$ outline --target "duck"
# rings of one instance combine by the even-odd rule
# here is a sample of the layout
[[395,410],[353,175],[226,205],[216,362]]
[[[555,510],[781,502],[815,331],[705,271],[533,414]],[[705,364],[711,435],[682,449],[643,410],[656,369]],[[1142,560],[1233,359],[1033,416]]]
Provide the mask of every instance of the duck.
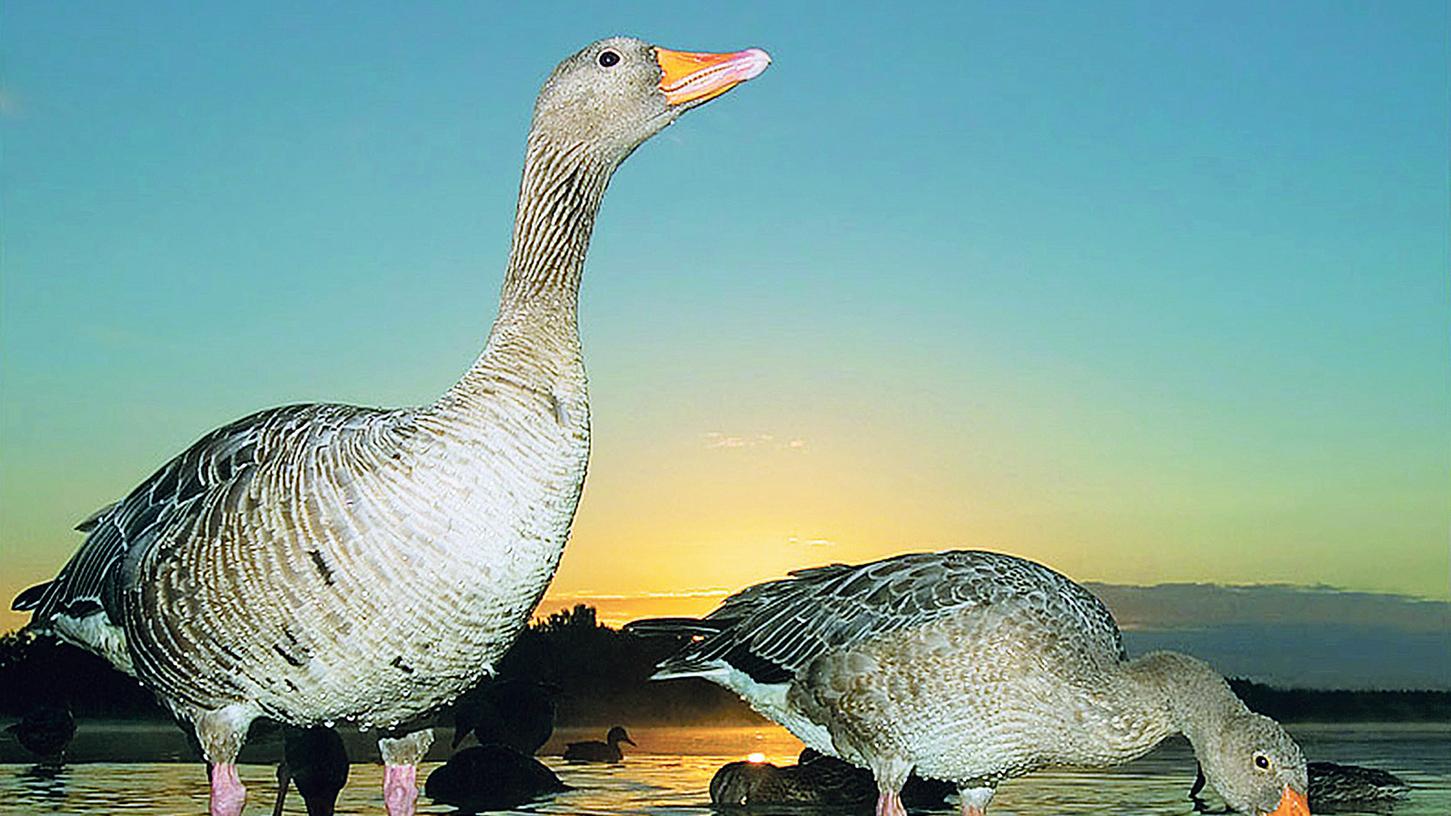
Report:
[[75,719],[67,705],[40,705],[31,709],[17,722],[6,727],[5,731],[13,736],[22,747],[37,757],[43,766],[58,767],[64,764],[65,751],[74,737],[76,729]]
[[572,763],[619,763],[625,758],[619,744],[626,743],[632,746],[637,744],[629,737],[625,728],[617,725],[609,729],[605,741],[583,741],[568,743],[562,755],[565,760]]
[[[712,804],[718,807],[807,806],[823,808],[871,805],[877,797],[876,785],[870,772],[808,748],[801,752],[796,765],[780,766],[764,762],[738,761],[723,766],[714,774],[709,787]],[[903,806],[915,809],[940,808],[954,789],[948,784],[911,775],[902,789]]]
[[[1401,802],[1409,797],[1410,787],[1404,780],[1392,773],[1374,768],[1323,761],[1311,761],[1307,763],[1308,779],[1308,806],[1315,813],[1360,812],[1389,813]],[[1212,812],[1199,795],[1205,785],[1203,767],[1196,768],[1196,778],[1189,795],[1197,812]]]
[[539,683],[516,679],[504,679],[484,685],[461,699],[455,709],[455,728],[451,746],[456,749],[471,734],[480,745],[497,744],[509,747],[527,756],[535,755],[552,736],[556,711],[551,691]]
[[303,799],[308,816],[333,816],[337,799],[349,776],[349,758],[340,735],[333,728],[316,726],[308,728],[283,728],[284,758],[277,768],[278,792],[272,816],[282,816],[289,784],[294,785]]
[[1308,815],[1306,766],[1301,749],[1277,722],[1247,710],[1220,675],[1199,659],[1166,651],[1128,659],[1118,627],[1107,607],[1083,587],[1040,563],[983,549],[900,555],[860,565],[836,564],[791,572],[787,577],[751,586],[729,597],[705,618],[660,618],[631,622],[626,632],[680,637],[682,648],[657,666],[653,679],[701,677],[729,689],[815,750],[870,770],[877,785],[877,816],[905,815],[900,791],[911,773],[956,784],[965,816],[983,816],[999,783],[1049,766],[1113,766],[1143,755],[1172,733],[1184,733],[1205,769],[1207,779],[1235,810],[1255,816]]
[[426,779],[425,794],[436,803],[452,806],[463,812],[507,810],[568,789],[550,769],[536,759],[504,745],[490,744],[466,748],[456,753],[443,765],[435,769]]
[[590,43],[555,67],[538,95],[526,144],[513,236],[496,317],[482,353],[454,384],[432,403],[398,410],[325,403],[290,405],[261,411],[208,432],[115,503],[103,507],[77,526],[85,541],[54,579],[20,592],[11,608],[32,614],[29,626],[100,655],[150,689],[196,736],[209,766],[211,816],[239,816],[247,798],[235,765],[250,724],[259,716],[297,727],[345,722],[379,734],[384,802],[390,816],[412,815],[418,795],[417,767],[434,740],[429,717],[485,677],[526,624],[558,566],[582,489],[590,445],[589,407],[577,316],[581,274],[600,203],[613,173],[637,147],[683,115],[763,72],[771,60],[760,48],[720,54],[674,51],[623,36]]

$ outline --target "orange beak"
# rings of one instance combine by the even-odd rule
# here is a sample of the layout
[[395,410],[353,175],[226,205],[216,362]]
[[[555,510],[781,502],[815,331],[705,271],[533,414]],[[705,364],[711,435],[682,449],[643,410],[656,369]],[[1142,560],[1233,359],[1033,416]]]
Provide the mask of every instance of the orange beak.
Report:
[[1311,816],[1306,795],[1293,790],[1290,786],[1286,785],[1283,792],[1282,797],[1277,807],[1269,816]]
[[659,86],[670,105],[679,105],[691,102],[702,102],[724,93],[737,85],[762,73],[770,63],[770,57],[765,51],[754,48],[732,53],[698,53],[674,51],[656,47],[655,52],[662,74]]

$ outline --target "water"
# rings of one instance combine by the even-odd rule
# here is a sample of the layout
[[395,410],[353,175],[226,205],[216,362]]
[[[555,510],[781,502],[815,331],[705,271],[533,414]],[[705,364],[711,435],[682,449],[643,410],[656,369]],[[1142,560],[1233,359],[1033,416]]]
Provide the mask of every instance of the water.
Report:
[[[75,763],[56,773],[42,772],[20,761],[14,742],[0,740],[0,804],[0,814],[203,814],[206,810],[205,777],[199,764],[166,760],[186,755],[178,730],[157,726],[90,726],[82,722],[73,756],[105,760]],[[777,764],[793,763],[800,744],[779,729],[766,727],[630,729],[639,746],[621,766],[569,766],[556,759],[543,758],[573,790],[516,812],[530,814],[622,814],[658,816],[709,814],[708,783],[717,767],[758,751]],[[1186,816],[1192,812],[1186,794],[1195,770],[1187,744],[1176,738],[1140,761],[1106,771],[1047,771],[1003,784],[988,812],[994,816],[1111,813]],[[1398,816],[1446,816],[1451,813],[1451,724],[1356,724],[1296,726],[1290,729],[1310,758],[1378,767],[1399,774],[1413,786],[1411,798],[1395,811]],[[248,814],[270,813],[276,783],[270,755],[277,740],[260,739],[252,749],[252,761],[240,768],[249,792]],[[381,765],[355,764],[336,813],[381,815]],[[544,752],[556,751],[565,740],[601,737],[604,729],[562,729]],[[360,734],[347,734],[350,752],[358,761],[373,757]],[[451,809],[433,805],[421,798],[419,813],[449,813]],[[294,790],[287,814],[305,813]],[[125,751],[150,761],[118,762]],[[438,756],[446,755],[447,733],[440,733]],[[425,764],[420,779],[440,763]]]

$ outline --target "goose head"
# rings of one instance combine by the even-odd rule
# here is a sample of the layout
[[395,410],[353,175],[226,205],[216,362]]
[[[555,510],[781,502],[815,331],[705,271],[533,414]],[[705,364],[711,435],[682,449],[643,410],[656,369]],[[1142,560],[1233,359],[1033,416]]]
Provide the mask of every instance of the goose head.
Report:
[[770,63],[769,55],[758,49],[718,54],[672,51],[633,38],[617,37],[596,41],[560,63],[545,83],[536,102],[530,140],[541,139],[559,149],[588,150],[599,163],[612,168],[622,161],[638,146],[687,111],[760,74]]
[[607,742],[612,745],[616,745],[622,742],[635,746],[636,744],[628,735],[625,729],[620,726],[614,726],[609,731],[607,735]]
[[1300,748],[1277,722],[1261,715],[1246,712],[1229,718],[1198,754],[1206,777],[1229,806],[1237,811],[1255,816],[1310,816],[1307,799],[1308,783],[1306,762]]

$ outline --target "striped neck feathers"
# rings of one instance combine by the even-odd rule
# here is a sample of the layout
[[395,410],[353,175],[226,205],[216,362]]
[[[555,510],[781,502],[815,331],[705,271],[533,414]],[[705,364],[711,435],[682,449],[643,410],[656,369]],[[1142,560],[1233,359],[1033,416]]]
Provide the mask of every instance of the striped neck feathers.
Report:
[[522,176],[509,261],[500,302],[499,321],[503,321],[541,301],[571,314],[575,312],[583,266],[597,213],[610,177],[618,163],[602,159],[584,142],[561,145],[531,131]]
[[593,225],[608,182],[619,162],[600,158],[585,141],[561,145],[535,132],[529,136],[509,260],[500,299],[499,311],[484,351],[454,386],[440,398],[435,407],[446,412],[455,409],[470,413],[478,398],[486,397],[501,380],[545,391],[560,377],[583,376],[577,317],[579,286]]

